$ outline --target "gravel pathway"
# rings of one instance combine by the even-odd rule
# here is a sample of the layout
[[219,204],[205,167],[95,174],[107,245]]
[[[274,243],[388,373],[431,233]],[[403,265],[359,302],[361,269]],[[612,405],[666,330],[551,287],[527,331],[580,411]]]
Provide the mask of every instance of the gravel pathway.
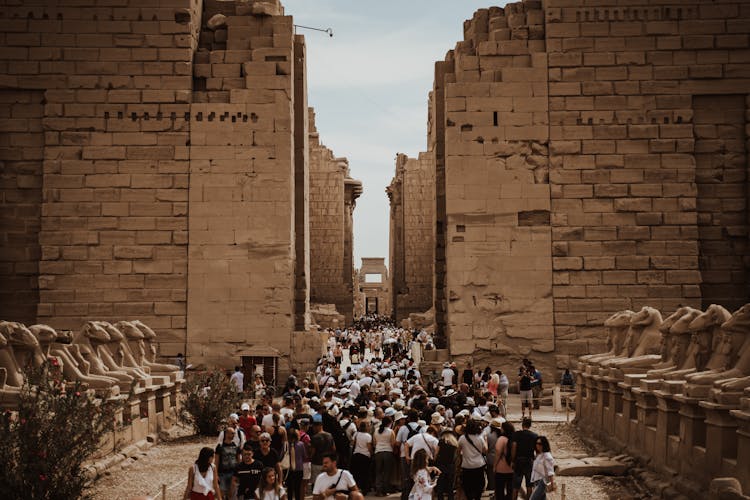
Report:
[[130,459],[111,469],[109,474],[97,480],[92,491],[95,499],[127,500],[141,496],[151,496],[161,498],[162,483],[168,486],[167,500],[182,500],[185,489],[188,469],[197,457],[202,446],[211,446],[215,444],[215,438],[210,438],[190,436],[170,442],[162,442],[141,455],[137,455],[137,460]]
[[[184,491],[188,468],[195,459],[201,447],[214,444],[214,438],[185,437],[171,442],[162,442],[134,460],[124,461],[124,467],[118,466],[96,482],[93,492],[96,499],[128,500],[138,496],[150,495],[160,498],[162,483],[168,486],[167,500],[180,500]],[[643,498],[634,494],[637,490],[631,477],[616,478],[600,477],[561,477],[558,481],[559,488],[557,492],[547,497],[551,500],[561,499],[561,486],[565,484],[566,498],[573,500],[581,499],[590,500],[609,499],[626,500]],[[551,443],[553,455],[560,458],[574,456],[586,456],[597,455],[599,451],[588,446],[580,437],[576,428],[565,423],[537,423],[531,428],[536,432],[547,436]]]

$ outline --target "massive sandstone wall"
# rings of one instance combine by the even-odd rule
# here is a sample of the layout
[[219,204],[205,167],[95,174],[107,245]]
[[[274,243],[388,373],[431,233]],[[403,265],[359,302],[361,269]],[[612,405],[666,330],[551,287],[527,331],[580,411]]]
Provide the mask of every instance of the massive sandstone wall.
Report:
[[435,172],[433,154],[429,152],[423,152],[416,158],[410,158],[402,154],[397,155],[395,176],[387,190],[391,205],[390,248],[390,269],[393,315],[397,322],[408,318],[410,313],[423,313],[432,307],[433,293],[434,239]]
[[287,370],[289,359],[306,349],[304,339],[293,334],[309,325],[309,185],[305,45],[277,1],[156,0],[150,3],[79,0],[75,2],[1,3],[0,99],[2,103],[0,207],[0,275],[4,279],[0,310],[5,319],[47,323],[59,329],[77,329],[87,319],[117,320],[137,317],[158,331],[163,355],[186,351],[191,363],[234,365],[253,346],[270,346],[282,357],[281,372]]
[[750,77],[750,5],[737,1],[706,4],[698,1],[660,2],[637,0],[599,1],[594,8],[581,0],[531,0],[478,11],[465,25],[465,38],[436,67],[430,110],[429,149],[434,152],[436,189],[435,296],[437,332],[447,334],[452,354],[488,357],[499,354],[528,355],[564,367],[572,356],[598,349],[604,344],[602,321],[615,310],[652,305],[662,310],[719,302],[731,308],[748,300],[747,142]]
[[543,15],[539,3],[530,3],[480,10],[465,26],[465,38],[438,68],[436,90],[444,126],[441,148],[444,198],[444,218],[445,272],[444,327],[452,356],[485,353],[526,355],[532,351],[546,353],[554,350],[550,208],[547,148],[549,136],[547,105],[547,65],[543,35]]
[[312,261],[310,291],[312,304],[334,304],[338,313],[343,315],[347,324],[352,323],[354,306],[353,289],[353,237],[352,214],[355,201],[361,192],[361,183],[350,178],[347,158],[337,158],[330,149],[321,144],[314,120],[314,114],[311,109],[309,126],[310,142],[309,154],[310,162],[310,224],[311,244],[310,257]]
[[13,263],[13,279],[3,279],[3,290],[15,298],[2,301],[4,319],[47,322],[58,328],[78,328],[86,318],[119,319],[137,317],[153,327],[167,344],[184,346],[186,328],[188,159],[192,55],[198,44],[199,6],[190,0],[136,6],[91,0],[75,2],[2,2],[0,70],[4,112],[10,111],[12,120],[3,120],[2,138],[5,182],[4,212],[13,214],[12,226],[3,224],[3,261]]
[[614,310],[639,308],[647,304],[668,312],[679,305],[704,306],[716,302],[734,310],[748,300],[747,128],[750,81],[750,4],[739,2],[603,2],[595,8],[568,1],[547,1],[546,26],[549,69],[552,205],[556,337],[562,353],[581,354],[603,345],[602,320]]
[[301,211],[302,229],[306,224],[304,209],[297,200],[303,200],[308,187],[295,185],[297,170],[308,167],[295,161],[296,139],[304,141],[300,147],[307,149],[307,136],[295,134],[296,116],[301,113],[306,123],[307,105],[294,99],[300,94],[295,87],[305,82],[295,76],[295,70],[305,70],[295,60],[304,57],[302,38],[295,38],[291,17],[280,15],[253,15],[249,5],[241,2],[207,2],[204,6],[204,20],[219,14],[226,16],[224,23],[213,29],[203,24],[193,72],[195,82],[190,135],[190,197],[188,311],[188,356],[195,356],[210,363],[226,363],[226,358],[237,358],[237,352],[248,353],[247,346],[261,345],[273,348],[287,361],[291,353],[291,333],[300,324],[304,329],[306,309],[297,307],[296,245],[305,243],[296,239],[297,210]]

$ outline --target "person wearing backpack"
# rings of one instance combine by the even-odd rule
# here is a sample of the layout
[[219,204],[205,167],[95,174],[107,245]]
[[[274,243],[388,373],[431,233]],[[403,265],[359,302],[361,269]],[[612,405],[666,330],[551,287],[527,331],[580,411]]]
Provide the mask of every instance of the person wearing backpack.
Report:
[[511,440],[515,430],[512,423],[506,421],[501,424],[502,434],[497,440],[495,446],[495,458],[493,467],[495,479],[495,500],[512,500],[513,496],[513,480],[514,472],[511,466]]
[[413,485],[413,481],[411,477],[410,465],[407,459],[407,448],[406,443],[409,439],[424,431],[417,422],[419,418],[419,413],[413,409],[408,412],[406,425],[402,426],[397,433],[396,439],[400,446],[401,467],[402,475],[402,479],[401,500],[408,500],[409,493]]

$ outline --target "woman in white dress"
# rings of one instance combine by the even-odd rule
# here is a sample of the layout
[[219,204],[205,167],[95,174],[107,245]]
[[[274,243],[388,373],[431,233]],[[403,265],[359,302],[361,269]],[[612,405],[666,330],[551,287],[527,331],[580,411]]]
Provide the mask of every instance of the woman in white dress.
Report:
[[427,465],[427,453],[425,449],[420,449],[415,454],[411,462],[411,473],[414,484],[409,495],[409,500],[432,500],[432,492],[436,484],[436,479],[433,479],[433,476],[437,477],[440,473],[440,469]]

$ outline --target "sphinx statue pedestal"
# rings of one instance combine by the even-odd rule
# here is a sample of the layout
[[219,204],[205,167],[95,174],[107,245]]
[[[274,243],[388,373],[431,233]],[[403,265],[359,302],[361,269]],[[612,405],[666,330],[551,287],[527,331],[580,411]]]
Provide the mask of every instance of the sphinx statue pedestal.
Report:
[[678,394],[673,397],[680,405],[680,443],[679,456],[680,472],[683,476],[692,480],[702,486],[708,487],[710,479],[706,466],[706,445],[707,437],[705,420],[706,416],[705,410],[700,405],[701,399],[688,397],[683,394]]
[[730,411],[731,416],[735,418],[738,425],[736,434],[737,448],[737,461],[736,476],[741,484],[744,491],[750,491],[750,461],[750,388],[746,388],[741,402],[741,407]]
[[656,421],[656,430],[654,441],[653,463],[656,468],[672,474],[679,473],[680,417],[679,413],[680,403],[674,399],[673,395],[658,390],[659,381],[643,380],[641,384],[641,390],[651,393],[656,399],[657,416]]
[[602,415],[602,425],[601,429],[606,436],[614,438],[616,425],[615,420],[618,408],[621,410],[622,404],[622,390],[619,386],[620,380],[612,377],[602,377],[602,403],[601,407]]
[[630,452],[642,457],[650,457],[654,451],[654,444],[656,437],[657,415],[657,401],[654,393],[650,391],[646,391],[633,387],[630,392],[635,400],[637,412],[635,429],[631,429],[628,443],[628,447]]
[[729,413],[738,406],[724,405],[709,401],[701,401],[698,405],[704,409],[706,416],[705,422],[706,430],[706,465],[710,475],[714,477],[735,476],[737,467],[737,437],[738,421]]

